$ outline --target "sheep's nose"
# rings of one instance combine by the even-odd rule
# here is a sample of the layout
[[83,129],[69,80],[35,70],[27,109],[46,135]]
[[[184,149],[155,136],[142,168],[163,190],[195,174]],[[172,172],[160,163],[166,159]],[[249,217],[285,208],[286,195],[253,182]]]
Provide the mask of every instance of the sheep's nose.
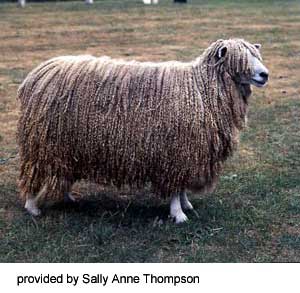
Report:
[[258,75],[260,75],[260,77],[264,78],[267,82],[268,78],[269,74],[266,72],[262,72]]

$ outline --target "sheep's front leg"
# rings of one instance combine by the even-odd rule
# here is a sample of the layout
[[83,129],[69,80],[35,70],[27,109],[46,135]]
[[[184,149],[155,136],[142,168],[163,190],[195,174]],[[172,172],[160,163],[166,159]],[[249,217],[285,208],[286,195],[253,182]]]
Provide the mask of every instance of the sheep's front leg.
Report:
[[187,193],[184,191],[180,193],[180,196],[181,206],[183,210],[193,210],[193,207],[187,196]]
[[181,194],[177,193],[172,196],[170,204],[170,213],[171,217],[175,219],[176,224],[182,223],[188,220],[187,216],[186,216],[182,210],[181,205],[180,199],[180,195]]

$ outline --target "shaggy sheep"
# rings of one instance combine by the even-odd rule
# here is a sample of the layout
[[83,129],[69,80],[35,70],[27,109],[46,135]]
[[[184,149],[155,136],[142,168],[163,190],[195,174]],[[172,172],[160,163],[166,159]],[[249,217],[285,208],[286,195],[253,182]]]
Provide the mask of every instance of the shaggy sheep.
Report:
[[26,201],[25,208],[33,215],[39,215],[38,199],[60,199],[69,192],[74,182],[81,179],[87,179],[103,184],[112,184],[119,187],[125,184],[141,187],[149,181],[157,195],[171,196],[170,214],[178,224],[188,219],[181,209],[193,209],[186,195],[185,190],[208,192],[214,188],[223,163],[237,146],[238,132],[244,127],[247,110],[248,100],[251,93],[250,85],[263,86],[268,80],[268,71],[262,64],[258,45],[253,45],[241,39],[217,40],[198,58],[190,63],[171,62],[155,63],[115,60],[105,57],[98,58],[90,56],[69,56],[54,58],[40,65],[29,74],[20,87],[18,94],[21,104],[21,115],[18,126],[18,141],[20,148],[21,169],[20,178],[20,195]]
[[85,4],[90,5],[94,3],[94,1],[92,0],[85,0]]
[[26,0],[18,0],[18,5],[21,7],[25,7],[26,4]]
[[143,3],[146,4],[158,4],[159,0],[143,0]]

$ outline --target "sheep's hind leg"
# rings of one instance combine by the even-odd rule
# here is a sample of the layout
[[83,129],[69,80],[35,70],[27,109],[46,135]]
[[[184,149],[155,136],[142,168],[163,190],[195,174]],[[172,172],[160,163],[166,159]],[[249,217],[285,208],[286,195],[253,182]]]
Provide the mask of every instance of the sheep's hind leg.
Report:
[[30,214],[34,216],[38,216],[41,215],[41,211],[38,207],[38,201],[40,197],[44,196],[45,193],[47,189],[48,184],[45,184],[35,197],[31,195],[27,195],[26,197],[25,208]]
[[181,194],[177,193],[172,196],[170,204],[170,213],[171,217],[175,219],[176,224],[182,223],[187,221],[188,219],[187,217],[182,210],[181,205],[180,199],[180,195]]
[[29,213],[30,214],[33,216],[38,216],[42,213],[41,212],[37,205],[37,199],[34,197],[27,197],[25,204],[25,208]]

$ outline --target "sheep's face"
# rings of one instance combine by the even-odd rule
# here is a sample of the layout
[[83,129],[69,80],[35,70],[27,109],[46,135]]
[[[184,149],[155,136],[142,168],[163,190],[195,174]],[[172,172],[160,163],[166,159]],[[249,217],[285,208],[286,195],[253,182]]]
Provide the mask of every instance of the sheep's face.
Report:
[[253,45],[244,41],[241,43],[233,43],[233,44],[229,42],[220,48],[217,53],[219,59],[223,59],[225,67],[233,79],[238,83],[245,86],[251,84],[257,87],[262,87],[266,85],[268,80],[269,73],[267,68],[263,65],[259,50],[262,46],[259,44],[255,44]]
[[253,85],[258,87],[262,87],[266,85],[268,80],[269,74],[268,70],[257,57],[253,56],[250,52],[248,52],[250,61],[251,72],[251,76],[250,80],[241,80],[245,83],[249,83]]

